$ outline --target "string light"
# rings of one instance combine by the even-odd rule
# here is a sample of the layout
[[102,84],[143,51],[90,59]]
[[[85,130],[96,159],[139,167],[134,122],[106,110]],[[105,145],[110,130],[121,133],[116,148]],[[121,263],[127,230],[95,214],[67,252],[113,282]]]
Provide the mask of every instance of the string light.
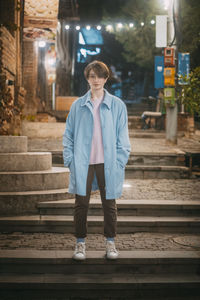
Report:
[[167,10],[168,10],[171,3],[171,0],[164,0],[164,9]]
[[123,28],[123,24],[122,23],[118,23],[117,26],[119,29]]
[[111,31],[113,28],[113,26],[109,24],[109,25],[106,26],[106,30],[109,31]]
[[[133,23],[132,22],[130,23],[112,23],[103,26],[99,25],[93,25],[95,26],[88,25],[84,26],[86,25],[66,24],[65,27],[66,30],[75,29],[78,31],[82,28],[84,27],[85,29],[89,31],[93,27],[100,31],[101,30],[104,28],[104,30],[111,32],[118,29],[118,30],[123,28],[127,28],[127,27],[131,29],[136,27],[138,26]],[[153,18],[150,22],[151,25],[153,25],[155,24],[155,20]],[[146,23],[142,22],[137,25],[140,26],[145,26],[145,24]]]

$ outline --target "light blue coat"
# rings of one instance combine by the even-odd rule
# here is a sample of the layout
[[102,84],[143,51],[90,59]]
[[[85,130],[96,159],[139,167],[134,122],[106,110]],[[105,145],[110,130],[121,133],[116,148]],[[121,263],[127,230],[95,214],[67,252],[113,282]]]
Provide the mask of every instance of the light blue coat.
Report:
[[[123,101],[104,90],[105,94],[104,100],[100,106],[100,115],[104,152],[104,166],[106,189],[106,199],[115,199],[121,197],[124,178],[125,165],[127,163],[130,152],[130,145],[128,133],[128,128],[127,111],[126,106]],[[63,137],[63,141],[64,151],[63,149],[64,166],[69,167],[70,173],[69,192],[75,194],[86,196],[86,186],[92,139],[93,135],[93,106],[91,100],[91,91],[88,91],[85,95],[76,100],[72,105],[66,121],[66,128]],[[98,186],[96,177],[95,175],[92,186],[92,190],[97,190]]]

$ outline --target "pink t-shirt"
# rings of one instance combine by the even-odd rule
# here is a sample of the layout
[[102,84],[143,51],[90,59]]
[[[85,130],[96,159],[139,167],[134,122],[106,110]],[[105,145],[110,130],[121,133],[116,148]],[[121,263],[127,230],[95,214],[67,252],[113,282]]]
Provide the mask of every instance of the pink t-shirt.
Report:
[[98,99],[92,100],[93,108],[93,116],[94,122],[93,135],[91,147],[90,162],[90,164],[95,164],[104,163],[104,154],[103,143],[101,126],[100,115],[100,104],[102,103],[103,99],[104,98],[102,98]]

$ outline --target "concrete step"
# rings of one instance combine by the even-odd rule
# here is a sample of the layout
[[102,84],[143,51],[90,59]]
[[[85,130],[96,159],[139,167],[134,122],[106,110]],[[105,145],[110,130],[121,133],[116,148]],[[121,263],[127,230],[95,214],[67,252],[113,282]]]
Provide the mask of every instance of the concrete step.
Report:
[[157,179],[185,179],[189,178],[189,169],[188,167],[178,166],[167,166],[153,165],[155,166],[147,165],[127,165],[126,167],[126,171],[125,178],[128,179]]
[[0,136],[0,153],[22,153],[27,152],[28,139],[27,136]]
[[142,300],[199,300],[200,288],[200,276],[195,274],[149,274],[129,274],[125,273],[111,274],[79,274],[78,272],[75,274],[71,274],[67,273],[63,274],[6,274],[0,278],[0,293],[1,299],[18,299],[22,300],[29,299],[36,300],[75,299],[90,299],[94,300],[105,299],[123,299],[131,300],[133,299]]
[[185,273],[196,274],[199,272],[200,258],[200,251],[151,251],[147,250],[139,251],[120,251],[118,259],[114,262],[106,259],[105,255],[105,251],[86,251],[87,258],[84,262],[78,263],[72,259],[73,251],[55,250],[29,250],[17,249],[15,250],[0,250],[0,274],[8,273],[35,274],[33,273],[70,274],[104,274],[121,273],[125,272],[127,274],[168,274]]
[[[116,199],[117,204],[118,214],[120,216],[200,216],[200,201],[169,200],[136,200],[120,199]],[[75,199],[71,199],[66,200],[52,201],[41,202],[37,204],[41,215],[73,215]],[[100,199],[91,199],[89,207],[88,215],[103,215],[102,205]]]
[[[152,128],[145,130],[134,129],[130,129],[129,132],[129,137],[132,138],[139,138],[156,139],[165,139],[166,137],[166,132],[163,130],[150,129]],[[179,131],[177,134],[178,139],[179,138],[184,137],[184,132]]]
[[25,153],[0,153],[0,172],[9,172],[13,171],[15,172],[34,171],[40,171],[47,170],[51,169],[52,165],[52,156],[50,152],[27,152]]
[[131,129],[141,129],[143,125],[142,118],[141,120],[141,115],[137,116],[128,116],[128,128]]
[[67,199],[72,198],[75,196],[73,195],[68,193],[68,189],[64,188],[66,189],[43,190],[35,191],[13,192],[0,192],[0,215],[10,215],[33,214],[37,214],[38,210],[37,206],[39,202],[44,201],[54,201]]
[[185,154],[183,153],[165,153],[159,152],[161,153],[151,152],[153,153],[146,152],[140,153],[142,152],[131,152],[128,163],[130,165],[139,165],[158,166],[185,166]]
[[[183,216],[172,217],[164,216],[160,217],[154,216],[118,216],[118,233],[122,233],[147,232],[166,232],[170,233],[173,232],[196,233],[200,231],[200,217],[192,216],[183,217]],[[72,216],[60,215],[59,216],[51,215],[43,216],[35,215],[28,216],[0,217],[0,231],[3,232],[53,232],[74,233],[74,222]],[[88,233],[103,233],[103,216],[88,216]]]
[[0,172],[0,192],[12,192],[16,191],[16,192],[40,190],[61,189],[68,187],[69,177],[69,170],[66,168],[54,167],[50,170],[40,171],[35,171],[13,172]]
[[[131,152],[128,162],[129,165],[135,165],[166,166],[185,166],[185,156],[184,152],[180,153],[175,153],[163,152],[157,153],[159,152]],[[52,151],[52,163],[55,165],[63,165],[63,152],[61,151]]]

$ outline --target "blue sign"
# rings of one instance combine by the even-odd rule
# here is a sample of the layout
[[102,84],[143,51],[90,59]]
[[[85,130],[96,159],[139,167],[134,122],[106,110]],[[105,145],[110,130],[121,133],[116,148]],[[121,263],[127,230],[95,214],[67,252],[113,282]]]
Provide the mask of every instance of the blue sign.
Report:
[[156,89],[163,88],[164,88],[164,56],[155,56],[155,60],[154,61],[155,65],[154,74],[154,86]]
[[184,85],[189,83],[187,82],[182,78],[180,77],[182,76],[184,77],[185,75],[188,79],[189,78],[190,68],[190,54],[188,53],[178,53],[178,82],[180,85]]

